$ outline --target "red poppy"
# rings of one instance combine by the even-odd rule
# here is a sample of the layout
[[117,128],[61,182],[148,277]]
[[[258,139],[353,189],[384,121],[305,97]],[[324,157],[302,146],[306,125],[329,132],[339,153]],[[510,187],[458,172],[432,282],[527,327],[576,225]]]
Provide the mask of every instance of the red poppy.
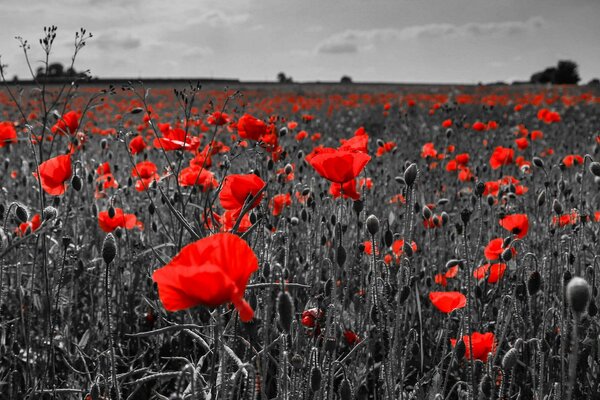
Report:
[[[235,225],[239,216],[234,214],[235,212],[230,210],[226,210],[223,214],[218,221],[221,223],[221,231],[226,232],[231,231]],[[249,214],[245,214],[240,223],[236,232],[243,233],[248,230],[252,225],[251,220],[250,222]]]
[[370,161],[371,157],[365,153],[336,150],[319,154],[312,158],[309,162],[318,173],[324,178],[332,182],[341,184],[350,181],[358,176],[367,163]]
[[41,225],[41,219],[40,214],[35,214],[31,219],[31,220],[20,224],[16,232],[20,235],[18,236],[23,236],[29,233],[32,233],[36,231]]
[[237,128],[239,136],[244,139],[248,139],[257,141],[261,140],[262,136],[267,135],[267,127],[266,123],[260,120],[249,114],[246,114],[240,118],[237,123]]
[[143,151],[147,146],[142,136],[138,135],[129,142],[129,149],[132,155],[133,154],[137,154]]
[[203,193],[218,186],[218,182],[215,178],[213,173],[205,168],[201,169],[197,167],[188,167],[181,170],[178,179],[181,186],[201,186]]
[[442,122],[442,127],[446,128],[450,128],[452,126],[453,122],[451,119],[447,119]]
[[543,132],[539,130],[535,130],[531,132],[531,140],[538,140],[543,138]]
[[228,114],[219,112],[220,111],[214,111],[207,119],[208,124],[213,125],[221,126],[226,124],[229,123],[230,119]]
[[562,227],[569,225],[573,225],[577,224],[580,220],[580,215],[574,210],[569,213],[558,216],[554,216],[552,219],[552,224],[554,225],[558,225]]
[[[55,157],[48,160],[39,165],[39,177],[42,187],[47,194],[54,196],[58,196],[64,194],[66,187],[66,182],[71,178],[72,174],[71,155],[67,154]],[[34,177],[38,178],[38,172],[33,172]]]
[[258,260],[253,251],[244,240],[237,236],[229,233],[219,233],[199,240],[186,246],[168,263],[154,272],[152,277],[158,286],[159,297],[164,307],[169,311],[175,311],[187,309],[198,305],[202,305],[213,308],[226,303],[233,303],[240,315],[240,319],[244,322],[252,320],[254,312],[250,306],[243,297],[247,283],[252,273],[258,270]]
[[[487,362],[489,352],[490,353],[494,353],[496,349],[495,337],[492,332],[482,334],[478,332],[474,332],[471,336],[464,335],[462,339],[466,347],[465,357],[468,359],[472,358]],[[454,348],[457,342],[457,339],[450,339],[451,344]],[[473,351],[473,357],[471,357],[471,346]]]
[[476,131],[483,131],[486,129],[486,125],[482,122],[481,121],[477,121],[472,125],[472,129]]
[[349,181],[342,184],[338,183],[331,183],[329,191],[333,198],[338,198],[343,195],[344,198],[350,198],[354,200],[360,199],[360,193],[356,191],[356,186],[357,182],[355,178]]
[[0,122],[0,148],[5,147],[8,143],[17,143],[17,133],[13,124],[13,123],[5,121],[6,122]]
[[525,214],[511,214],[513,215],[508,215],[501,219],[500,219],[499,223],[503,228],[516,235],[521,239],[527,234],[529,225],[528,216]]
[[98,222],[100,227],[104,232],[108,233],[114,231],[118,227],[130,230],[136,227],[143,230],[143,223],[137,220],[136,214],[125,214],[121,208],[114,208],[115,213],[113,217],[111,218],[108,210],[99,212],[98,215]]
[[392,141],[384,142],[383,146],[379,146],[377,150],[376,155],[378,157],[380,157],[387,153],[391,151],[396,147],[396,143]]
[[157,172],[157,167],[153,162],[149,161],[141,161],[133,168],[131,173],[132,177],[136,177],[140,179],[134,184],[137,191],[141,192],[147,189],[153,181],[158,181],[160,177]]
[[493,169],[497,169],[504,165],[509,165],[513,163],[514,155],[514,150],[510,148],[506,148],[501,146],[497,146],[494,151],[490,159],[490,165]]
[[288,192],[287,194],[280,194],[276,195],[271,199],[271,203],[273,210],[273,215],[276,216],[280,215],[284,207],[289,206],[291,206],[291,196]]
[[[256,195],[266,184],[261,178],[254,174],[248,174],[244,175],[240,174],[226,176],[219,197],[221,204],[224,209],[234,211],[234,217],[237,217],[241,211],[247,198],[256,196]],[[262,195],[255,199],[250,208],[256,207],[261,201],[264,194],[260,194]]]
[[307,138],[308,136],[308,132],[304,130],[302,130],[295,135],[295,140],[300,141],[301,141]]
[[[504,238],[495,238],[490,241],[484,250],[484,254],[486,258],[491,261],[493,260],[497,260],[505,249],[503,246],[504,244]],[[516,250],[514,248],[510,248],[514,256],[516,254]]]
[[492,284],[498,282],[503,276],[506,269],[506,264],[502,263],[491,264],[487,263],[475,269],[473,273],[474,278],[479,279],[485,279],[486,276],[488,276],[488,283]]
[[517,138],[519,139],[515,139],[515,143],[517,146],[519,150],[525,150],[529,145],[529,143],[527,139],[525,138]]
[[570,168],[574,166],[583,164],[584,160],[582,156],[578,155],[568,155],[564,157],[562,161],[565,166]]
[[360,340],[357,334],[350,330],[346,329],[343,333],[344,338],[349,346],[353,346],[360,341]]
[[324,314],[322,310],[317,308],[311,308],[303,311],[301,317],[301,321],[302,325],[308,328],[312,328],[316,326],[319,320],[323,318]]
[[426,158],[430,157],[432,158],[436,157],[438,153],[437,152],[436,150],[433,142],[429,142],[427,143],[426,143],[422,146],[421,155],[422,158]]
[[440,311],[444,313],[449,313],[455,310],[462,308],[466,305],[466,297],[462,293],[455,291],[450,292],[429,292],[429,298],[433,305]]
[[53,134],[67,134],[71,135],[75,134],[79,126],[79,120],[80,116],[78,112],[73,111],[69,111],[60,118],[51,129]]
[[[402,239],[398,239],[400,240],[395,240],[392,244],[392,251],[396,256],[397,257],[401,257],[404,253],[404,240]],[[411,243],[411,248],[413,252],[416,252],[418,249],[417,245],[413,240]]]
[[365,134],[354,136],[349,139],[342,139],[341,144],[338,148],[338,150],[342,150],[346,151],[368,153],[368,146],[369,136]]
[[164,137],[155,138],[153,142],[154,147],[166,151],[182,150],[195,151],[199,146],[200,142],[200,138],[195,136],[181,128],[172,129],[169,124],[159,124],[160,129]]

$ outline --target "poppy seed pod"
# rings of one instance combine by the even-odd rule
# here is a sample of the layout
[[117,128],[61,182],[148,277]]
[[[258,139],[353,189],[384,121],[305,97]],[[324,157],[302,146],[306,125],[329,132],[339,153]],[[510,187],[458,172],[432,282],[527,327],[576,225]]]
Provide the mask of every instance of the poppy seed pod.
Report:
[[379,230],[379,221],[377,217],[371,214],[367,219],[366,222],[367,229],[368,231],[371,235],[375,235]]
[[282,137],[286,136],[286,135],[288,132],[288,128],[286,127],[282,127],[279,131],[279,136]]
[[105,238],[102,247],[102,258],[106,264],[110,264],[114,259],[116,255],[117,248],[116,247],[116,241],[114,236],[110,232]]
[[513,348],[511,348],[504,356],[502,360],[502,366],[504,370],[509,370],[513,368],[516,364],[518,359],[518,353],[517,349]]
[[24,223],[28,221],[28,214],[27,209],[20,204],[18,204],[15,211],[15,214],[19,222]]
[[589,165],[589,169],[592,174],[598,177],[600,177],[600,163],[598,162],[593,162]]
[[414,163],[413,163],[408,166],[404,172],[404,180],[407,186],[412,186],[416,180],[418,175],[418,169],[416,164]]
[[573,312],[577,314],[580,314],[584,312],[588,306],[590,298],[590,287],[588,283],[585,279],[578,277],[573,277],[569,282],[566,289],[566,293],[568,302]]
[[293,301],[289,293],[285,292],[280,292],[278,299],[278,311],[280,326],[285,332],[289,333],[291,329],[291,325],[294,317],[294,308]]
[[303,357],[299,354],[298,355],[297,353],[293,355],[290,361],[291,364],[294,369],[299,370],[303,367],[304,363],[304,361]]

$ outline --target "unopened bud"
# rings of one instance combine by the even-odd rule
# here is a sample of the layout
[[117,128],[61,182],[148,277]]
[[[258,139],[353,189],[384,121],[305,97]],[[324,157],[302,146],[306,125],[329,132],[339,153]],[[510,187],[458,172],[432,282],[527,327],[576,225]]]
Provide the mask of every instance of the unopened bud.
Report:
[[573,277],[569,282],[567,286],[566,291],[568,302],[570,306],[574,313],[579,314],[585,311],[588,306],[589,301],[590,297],[590,287],[588,283],[585,279],[578,277]]
[[367,228],[368,232],[372,235],[375,235],[379,230],[379,221],[377,217],[373,215],[371,215],[367,218],[366,223]]
[[116,241],[111,232],[105,238],[102,247],[102,258],[106,264],[110,264],[114,259],[116,255],[117,248],[116,247]]

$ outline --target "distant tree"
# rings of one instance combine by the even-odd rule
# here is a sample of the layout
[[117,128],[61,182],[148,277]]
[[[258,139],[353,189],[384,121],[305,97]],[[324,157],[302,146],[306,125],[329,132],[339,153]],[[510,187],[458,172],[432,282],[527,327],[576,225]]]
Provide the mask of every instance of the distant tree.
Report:
[[349,84],[353,83],[352,78],[349,76],[345,75],[341,77],[340,83],[345,84]]
[[589,86],[596,87],[600,87],[600,79],[596,78],[594,78],[590,80],[587,85]]
[[558,62],[554,83],[559,84],[577,84],[580,80],[577,63],[569,60],[562,60]]
[[531,76],[530,82],[539,84],[554,83],[555,79],[556,71],[557,69],[554,67],[551,67],[547,68],[543,71],[535,73]]
[[281,72],[277,74],[277,79],[279,83],[292,83],[293,81],[292,77],[289,77],[284,74],[286,73]]
[[82,78],[86,78],[86,72],[77,72],[74,68],[70,67],[66,69],[61,63],[53,63],[48,66],[47,73],[45,67],[41,67],[37,68],[36,73],[36,79],[46,79],[69,78],[75,78],[73,77]]

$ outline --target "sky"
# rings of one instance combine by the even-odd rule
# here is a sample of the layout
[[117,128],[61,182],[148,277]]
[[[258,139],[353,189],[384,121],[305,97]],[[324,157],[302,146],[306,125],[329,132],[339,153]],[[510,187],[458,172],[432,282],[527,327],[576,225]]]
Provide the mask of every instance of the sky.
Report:
[[58,31],[51,61],[70,63],[75,33],[82,26],[94,34],[76,60],[75,70],[90,70],[92,76],[106,78],[195,77],[274,81],[280,71],[298,81],[337,81],[345,74],[356,82],[467,83],[526,80],[535,72],[556,64],[560,59],[571,59],[578,63],[583,83],[600,76],[600,0],[189,0],[18,0],[0,0],[0,61],[7,66],[7,76],[29,77],[23,54],[14,36],[21,36],[31,43],[30,57],[35,71],[43,55],[38,40],[42,35],[44,26],[57,25]]

